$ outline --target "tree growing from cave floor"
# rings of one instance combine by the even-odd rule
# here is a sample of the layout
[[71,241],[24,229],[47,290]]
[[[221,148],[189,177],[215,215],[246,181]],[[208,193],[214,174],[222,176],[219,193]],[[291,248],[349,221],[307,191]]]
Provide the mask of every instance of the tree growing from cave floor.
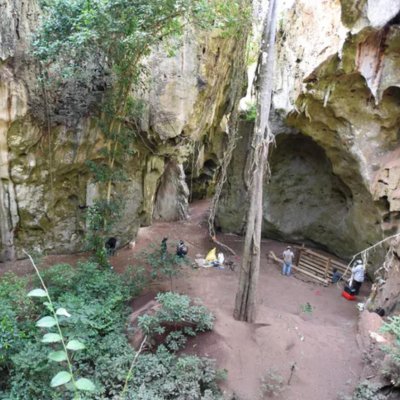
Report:
[[247,217],[245,241],[243,251],[243,256],[240,270],[239,285],[235,301],[234,318],[243,321],[254,322],[256,314],[256,292],[259,273],[260,259],[261,230],[263,213],[263,187],[264,173],[268,165],[268,159],[269,149],[274,137],[269,125],[269,119],[273,82],[273,76],[275,48],[276,16],[276,0],[270,0],[267,17],[264,21],[257,75],[257,114],[252,141],[251,165],[249,176],[253,177],[250,189],[250,203]]

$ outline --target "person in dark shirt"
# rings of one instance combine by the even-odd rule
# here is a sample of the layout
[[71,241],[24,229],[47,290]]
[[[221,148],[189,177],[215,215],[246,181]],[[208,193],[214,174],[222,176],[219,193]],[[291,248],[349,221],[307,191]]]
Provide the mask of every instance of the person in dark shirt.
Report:
[[332,283],[336,283],[342,278],[342,274],[339,272],[338,272],[337,268],[333,268]]
[[183,240],[180,240],[177,247],[176,255],[181,258],[184,258],[187,253],[188,253],[188,249],[186,245],[185,245]]
[[117,242],[117,239],[113,237],[111,237],[105,242],[105,246],[107,253],[108,256],[112,256],[115,254]]
[[164,260],[165,260],[167,253],[167,242],[168,238],[166,237],[164,237],[161,242],[161,259]]

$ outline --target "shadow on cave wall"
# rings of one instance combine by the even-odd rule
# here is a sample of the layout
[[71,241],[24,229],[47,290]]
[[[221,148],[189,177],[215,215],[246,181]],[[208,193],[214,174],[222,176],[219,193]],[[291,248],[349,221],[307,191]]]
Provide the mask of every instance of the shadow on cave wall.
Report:
[[196,170],[192,175],[192,171],[189,167],[186,171],[186,181],[190,191],[190,202],[197,200],[200,200],[210,198],[213,196],[216,182],[216,174],[218,166],[217,161],[213,158],[208,158],[204,163],[201,169],[196,174]]
[[[270,156],[271,177],[269,184],[265,180],[263,208],[263,236],[270,238],[314,245],[327,249],[341,256],[346,256],[358,251],[360,236],[358,230],[358,223],[354,211],[353,195],[349,187],[333,172],[332,165],[323,148],[309,137],[299,133],[277,134],[276,145]],[[252,126],[248,123],[241,123],[239,142],[235,150],[228,174],[229,178],[222,195],[217,217],[217,222],[222,231],[243,234],[245,224],[247,197],[247,187],[245,181],[247,156],[249,148],[248,139]]]
[[265,185],[263,234],[268,237],[313,243],[317,243],[323,247],[338,246],[337,241],[341,241],[346,228],[346,220],[353,203],[352,193],[342,180],[333,173],[332,166],[323,149],[310,138],[300,134],[294,135],[278,135],[276,139],[276,147],[272,152],[270,157],[271,175],[269,183]]

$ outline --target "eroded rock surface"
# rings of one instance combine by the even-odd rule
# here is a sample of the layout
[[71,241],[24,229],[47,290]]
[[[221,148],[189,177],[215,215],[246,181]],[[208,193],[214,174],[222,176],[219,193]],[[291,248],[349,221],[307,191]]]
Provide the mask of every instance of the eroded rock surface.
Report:
[[[101,100],[109,87],[105,80],[97,80],[95,85],[81,87],[72,83],[53,93],[46,93],[39,83],[37,65],[29,54],[29,41],[38,22],[40,11],[34,0],[26,2],[16,0],[5,2],[0,0],[2,20],[0,30],[0,261],[23,257],[22,249],[39,248],[43,251],[57,253],[83,250],[86,227],[85,211],[105,190],[95,183],[87,162],[91,161],[100,164],[104,162],[101,150],[106,143],[98,119]],[[188,193],[182,166],[190,157],[194,144],[202,145],[204,139],[209,133],[226,135],[217,129],[224,115],[229,112],[232,102],[230,82],[245,54],[244,41],[239,42],[215,32],[207,34],[188,28],[181,40],[175,55],[169,58],[162,46],[155,48],[146,61],[148,69],[147,83],[139,95],[145,102],[145,111],[141,118],[137,139],[125,150],[133,153],[118,168],[124,169],[125,179],[112,184],[110,197],[123,203],[122,214],[113,227],[112,235],[123,245],[133,240],[140,225],[150,224],[153,217],[170,220],[185,217],[187,211]]]
[[[363,0],[313,2],[300,0],[283,10],[280,18],[273,104],[277,117],[272,127],[277,137],[277,149],[272,152],[271,161],[272,176],[270,185],[265,185],[264,216],[264,234],[284,239],[315,242],[344,257],[352,255],[387,235],[398,231],[399,179],[397,156],[400,146],[398,132],[400,109],[400,38],[399,18],[400,4],[393,2],[387,8],[383,3]],[[231,177],[226,189],[225,199],[230,199],[232,206],[225,200],[221,206],[219,218],[222,228],[240,230],[243,225],[243,212],[234,218],[234,208],[245,200],[246,180]],[[246,143],[237,147],[236,162],[246,165]],[[309,137],[313,142],[306,141],[299,134]],[[232,166],[232,171],[239,172],[240,167]]]

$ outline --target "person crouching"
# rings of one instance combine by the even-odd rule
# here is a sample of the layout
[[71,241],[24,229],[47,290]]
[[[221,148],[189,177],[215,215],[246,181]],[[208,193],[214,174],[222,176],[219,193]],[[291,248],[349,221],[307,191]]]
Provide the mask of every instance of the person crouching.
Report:
[[184,258],[187,253],[188,253],[188,249],[186,245],[185,245],[183,240],[180,240],[177,246],[176,255],[181,258]]

